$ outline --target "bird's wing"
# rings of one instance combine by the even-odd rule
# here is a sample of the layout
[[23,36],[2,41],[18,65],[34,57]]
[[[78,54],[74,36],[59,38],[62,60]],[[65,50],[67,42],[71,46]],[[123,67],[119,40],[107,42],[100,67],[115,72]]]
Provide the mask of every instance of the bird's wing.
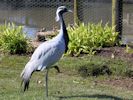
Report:
[[35,51],[32,56],[30,61],[32,64],[33,66],[34,64],[34,69],[37,70],[42,70],[46,68],[46,67],[51,65],[57,61],[58,61],[63,52],[60,52],[59,48],[60,50],[60,47],[56,44],[58,43],[52,42],[48,42],[41,44]]
[[62,50],[62,42],[60,46],[59,44],[55,42],[50,42],[52,43],[45,43],[39,46],[35,51],[32,56],[30,60],[26,65],[21,74],[22,79],[22,83],[24,83],[24,92],[27,88],[28,89],[30,78],[33,72],[37,70],[40,70],[38,71],[45,69],[46,67],[50,67],[53,64],[58,61],[64,52],[65,49],[63,48]]
[[36,60],[40,59],[41,56],[45,54],[44,53],[48,52],[51,48],[51,44],[47,42],[43,42],[45,43],[40,44],[36,50],[34,52],[31,57],[30,61]]
[[[42,68],[44,66],[45,67],[42,62],[43,62],[42,55],[43,57],[43,54],[47,53],[51,48],[51,44],[50,44],[46,42],[46,43],[41,44],[35,51],[32,56],[30,60],[26,65],[21,74],[22,79],[22,83],[24,83],[24,92],[27,88],[28,89],[29,84],[29,80],[33,72],[39,68],[37,67]],[[45,56],[44,58],[46,58]]]

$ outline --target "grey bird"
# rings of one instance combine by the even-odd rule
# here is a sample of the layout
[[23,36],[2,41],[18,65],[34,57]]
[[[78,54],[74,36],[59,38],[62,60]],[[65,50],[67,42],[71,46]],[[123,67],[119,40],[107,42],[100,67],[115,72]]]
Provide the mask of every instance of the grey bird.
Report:
[[[56,63],[62,56],[66,51],[67,53],[68,47],[69,39],[65,23],[63,18],[63,14],[66,12],[71,12],[71,10],[68,10],[65,6],[61,6],[57,8],[56,15],[56,22],[57,20],[60,24],[60,30],[59,34],[52,39],[48,41],[46,41],[39,45],[37,49],[36,49],[31,57],[31,58],[27,64],[26,65],[21,74],[22,82],[22,83],[24,86],[24,91],[27,90],[28,90],[30,80],[31,76],[33,73],[33,72],[37,71],[41,71],[46,70],[46,74],[45,78],[46,82],[46,97],[48,97],[48,72],[51,67],[52,69],[52,65]],[[59,73],[59,69],[56,65],[55,67]]]

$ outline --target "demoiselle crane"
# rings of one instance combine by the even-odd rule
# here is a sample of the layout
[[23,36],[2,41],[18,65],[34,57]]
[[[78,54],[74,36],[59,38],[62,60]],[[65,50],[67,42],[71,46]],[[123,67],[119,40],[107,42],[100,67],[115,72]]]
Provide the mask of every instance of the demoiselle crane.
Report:
[[[60,31],[58,35],[52,39],[48,41],[46,41],[39,45],[37,49],[36,49],[31,57],[31,58],[27,64],[26,65],[21,74],[22,82],[23,85],[24,83],[24,91],[27,90],[28,90],[30,80],[31,76],[34,73],[32,72],[39,71],[43,71],[44,69],[46,70],[46,74],[45,78],[46,82],[46,97],[48,97],[48,72],[51,67],[52,69],[52,65],[54,64],[62,57],[63,53],[67,52],[68,48],[68,45],[69,39],[65,24],[63,17],[63,14],[66,12],[71,12],[73,11],[69,10],[64,6],[61,6],[57,8],[56,15],[56,22],[57,20],[60,24]],[[59,69],[56,65],[55,67],[59,73]]]

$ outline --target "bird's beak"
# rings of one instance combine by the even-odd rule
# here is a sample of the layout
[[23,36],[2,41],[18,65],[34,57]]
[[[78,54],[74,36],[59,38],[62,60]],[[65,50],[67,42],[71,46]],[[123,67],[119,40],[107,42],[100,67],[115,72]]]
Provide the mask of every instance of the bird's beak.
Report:
[[67,11],[72,13],[74,11],[71,10],[69,10]]

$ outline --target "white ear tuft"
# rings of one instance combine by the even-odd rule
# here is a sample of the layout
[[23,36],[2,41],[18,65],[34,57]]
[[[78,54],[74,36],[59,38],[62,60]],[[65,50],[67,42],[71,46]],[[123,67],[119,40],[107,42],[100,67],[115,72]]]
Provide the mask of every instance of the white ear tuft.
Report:
[[59,20],[59,16],[56,16],[55,19],[58,23]]
[[55,20],[58,22],[60,20],[59,15],[57,10]]

